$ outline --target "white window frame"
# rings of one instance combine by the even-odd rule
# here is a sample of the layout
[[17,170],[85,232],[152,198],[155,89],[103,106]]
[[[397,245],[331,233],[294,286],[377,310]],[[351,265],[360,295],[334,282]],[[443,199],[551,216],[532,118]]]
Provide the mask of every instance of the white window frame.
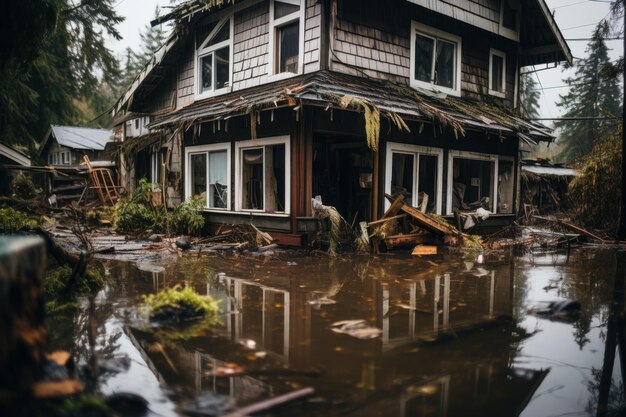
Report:
[[161,159],[161,147],[157,148],[152,148],[150,151],[150,182],[152,191],[161,191],[163,186],[164,185],[157,182],[162,178],[160,178],[162,162]]
[[520,37],[521,13],[521,5],[519,0],[512,0],[513,7],[516,11],[516,28],[515,30],[508,28],[503,25],[504,11],[504,4],[506,0],[501,0],[501,4],[499,16],[499,35],[503,36],[518,42],[520,41]]
[[490,203],[492,213],[497,214],[497,210],[498,192],[497,188],[498,182],[498,162],[501,157],[498,155],[464,151],[450,150],[448,154],[447,192],[446,211],[447,215],[452,215],[453,172],[453,158],[459,158],[472,160],[489,161],[494,162],[493,166],[492,177],[493,197]]
[[[490,48],[489,57],[489,75],[488,79],[489,85],[489,94],[495,96],[503,98],[507,97],[506,96],[506,73],[507,75],[506,66],[506,53],[502,51],[492,48]],[[493,57],[495,56],[502,58],[502,78],[501,91],[496,90],[492,90],[493,72]]]
[[[235,203],[235,212],[256,213],[275,216],[289,216],[291,207],[291,170],[290,135],[279,136],[253,140],[239,141],[235,143],[235,190],[236,194]],[[258,148],[263,148],[263,164],[265,168],[265,147],[269,145],[280,145],[285,144],[285,211],[269,213],[264,210],[243,209],[242,206],[243,193],[242,176],[243,165],[240,160],[244,150]],[[264,204],[265,207],[265,174],[264,177],[263,186]]]
[[[385,183],[385,193],[391,194],[391,190],[393,155],[395,153],[413,155],[415,158],[415,163],[413,175],[413,184],[412,197],[413,201],[409,202],[412,206],[417,207],[417,201],[418,197],[417,192],[419,188],[419,155],[431,155],[437,157],[437,172],[436,205],[435,209],[437,214],[441,214],[442,209],[443,173],[443,149],[439,148],[421,146],[394,142],[388,142],[386,148]],[[385,202],[385,210],[389,208],[391,203],[388,201]]]
[[[451,34],[415,21],[411,21],[410,52],[410,85],[414,88],[421,88],[444,93],[455,96],[461,96],[461,77],[462,43],[462,37]],[[417,33],[423,36],[435,39],[435,44],[434,53],[436,50],[436,39],[440,39],[449,42],[454,43],[456,48],[455,59],[455,67],[454,71],[455,77],[454,84],[454,88],[450,88],[436,85],[432,82],[426,82],[415,79],[415,42]],[[435,61],[433,55],[431,74],[434,70]]]
[[[306,8],[305,0],[270,0],[269,5],[269,35],[268,52],[269,52],[267,72],[269,81],[274,81],[289,78],[303,73],[304,63],[305,14]],[[299,45],[298,68],[297,73],[283,72],[285,73],[279,73],[275,72],[276,64],[275,60],[279,57],[276,54],[276,31],[281,27],[297,21],[299,22]],[[299,6],[301,10],[278,19],[274,19],[274,5],[276,1],[293,5]]]
[[[200,45],[196,47],[194,59],[194,94],[196,100],[207,98],[226,93],[232,91],[233,77],[233,70],[234,50],[233,46],[234,28],[234,15],[228,15],[219,21],[213,29]],[[200,64],[200,60],[207,55],[212,54],[215,60],[215,52],[225,47],[229,47],[229,79],[228,86],[219,89],[215,89],[215,76],[216,66],[213,64],[213,72],[212,89],[207,91],[201,92],[201,72],[202,68]],[[206,46],[213,38],[226,24],[228,24],[230,33],[228,39],[217,44],[209,46]]]
[[[231,180],[231,148],[230,143],[216,143],[218,144],[201,145],[185,147],[185,199],[189,199],[192,195],[191,184],[192,169],[190,159],[192,155],[206,154],[206,173],[207,185],[205,206],[204,207],[205,211],[213,211],[222,212],[231,210],[231,191],[232,187]],[[227,165],[227,207],[223,208],[209,207],[209,200],[208,185],[210,168],[209,167],[209,152],[219,152],[221,151],[226,151]]]
[[[512,198],[512,213],[506,213],[506,215],[514,215],[517,211],[517,196],[515,191],[516,183],[515,177],[516,173],[516,169],[515,158],[512,156],[498,156],[498,171],[496,171],[496,176],[499,177],[499,165],[500,165],[499,161],[504,161],[512,163],[513,173],[513,178],[512,183],[513,187]],[[498,184],[499,178],[496,178],[496,184]],[[495,203],[497,208],[498,200],[496,199]],[[499,197],[499,194],[496,194],[496,197]]]

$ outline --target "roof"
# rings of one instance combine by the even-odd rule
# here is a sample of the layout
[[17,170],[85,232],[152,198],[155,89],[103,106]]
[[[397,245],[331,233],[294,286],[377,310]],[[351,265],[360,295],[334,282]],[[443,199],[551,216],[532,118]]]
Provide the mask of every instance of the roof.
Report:
[[[527,142],[550,141],[554,138],[550,129],[536,122],[531,122],[520,117],[511,109],[449,96],[438,96],[424,90],[418,91],[412,88],[387,81],[370,79],[324,70],[279,81],[199,101],[177,111],[155,118],[149,127],[153,128],[184,123],[194,124],[207,121],[224,119],[257,111],[283,107],[295,107],[301,105],[315,105],[327,108],[335,106],[339,108],[344,97],[350,96],[379,109],[383,116],[392,117],[398,115],[405,119],[433,122],[452,127],[456,133],[464,134],[466,130],[476,130],[487,131],[506,136],[515,136]],[[360,111],[358,107],[349,110]]]
[[28,156],[12,148],[7,145],[0,143],[0,155],[1,155],[13,161],[17,164],[23,166],[31,166],[31,162]]
[[522,171],[529,172],[538,175],[561,176],[580,176],[580,173],[574,169],[570,168],[557,167],[541,166],[526,166],[522,165]]
[[40,153],[44,149],[51,136],[61,145],[74,149],[99,150],[104,150],[106,143],[111,142],[113,135],[113,131],[104,129],[99,129],[80,127],[51,125],[51,126],[40,148]]

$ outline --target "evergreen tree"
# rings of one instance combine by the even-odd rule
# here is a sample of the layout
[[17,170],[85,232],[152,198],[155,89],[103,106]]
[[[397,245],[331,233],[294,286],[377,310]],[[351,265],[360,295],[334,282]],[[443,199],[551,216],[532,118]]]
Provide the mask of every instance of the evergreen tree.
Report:
[[[621,102],[620,88],[616,78],[603,76],[603,71],[611,65],[603,36],[608,25],[607,21],[601,21],[596,28],[586,50],[588,57],[574,63],[575,75],[564,80],[570,88],[566,95],[561,95],[557,105],[567,111],[562,115],[566,118],[600,118],[621,113],[620,100]],[[608,129],[612,129],[612,121],[605,121],[597,119],[587,120],[560,120],[555,123],[555,127],[560,129],[559,140],[565,145],[561,158],[567,161],[572,161],[589,153],[597,140],[607,135]]]
[[537,83],[532,74],[523,74],[521,78],[521,86],[520,91],[523,115],[526,117],[530,117],[535,118],[539,116],[539,106],[540,93],[537,87]]
[[[128,87],[135,78],[138,73],[143,69],[158,50],[163,45],[167,38],[167,33],[161,24],[153,27],[148,23],[140,34],[141,44],[138,52],[134,52],[131,48],[127,48],[124,63],[124,71],[121,84],[122,89]],[[153,19],[159,18],[160,13],[160,8],[156,6]]]
[[[49,15],[36,16],[36,22],[28,22],[29,14],[12,13],[16,21],[10,23],[21,32],[14,40],[23,42],[22,32],[31,25],[48,29],[35,32],[28,39],[33,51],[23,56],[17,55],[13,61],[6,64],[4,72],[14,74],[8,81],[6,76],[0,79],[0,107],[3,111],[0,117],[0,141],[29,147],[34,149],[51,123],[79,123],[85,120],[76,104],[80,99],[89,102],[103,80],[107,83],[113,83],[119,76],[119,66],[116,58],[105,44],[105,35],[121,39],[115,26],[123,20],[114,10],[113,0],[41,0],[55,6],[53,19]],[[23,7],[21,2],[4,2],[8,5],[16,3],[15,8]],[[5,50],[10,51],[18,49],[16,45],[11,45]],[[55,21],[54,26],[46,25],[39,20],[46,22]]]

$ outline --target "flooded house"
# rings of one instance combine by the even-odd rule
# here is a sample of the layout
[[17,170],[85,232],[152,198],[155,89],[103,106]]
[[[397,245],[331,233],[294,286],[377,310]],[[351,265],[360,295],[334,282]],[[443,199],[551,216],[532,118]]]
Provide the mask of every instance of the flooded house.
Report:
[[205,212],[210,225],[252,223],[272,233],[281,244],[304,245],[318,226],[311,199],[319,196],[324,205],[334,206],[349,223],[377,220],[390,205],[388,197],[402,195],[415,207],[453,219],[454,211],[471,212],[481,208],[492,213],[483,226],[495,227],[511,223],[520,208],[520,144],[553,140],[550,129],[520,117],[519,81],[521,68],[571,61],[572,55],[544,0],[472,0],[463,2],[416,0],[369,1],[343,0],[253,0],[245,1],[181,3],[152,24],[175,22],[174,32],[115,105],[116,132],[122,139],[121,174],[129,186],[144,177],[162,189],[165,204],[173,205],[196,194],[206,199]]

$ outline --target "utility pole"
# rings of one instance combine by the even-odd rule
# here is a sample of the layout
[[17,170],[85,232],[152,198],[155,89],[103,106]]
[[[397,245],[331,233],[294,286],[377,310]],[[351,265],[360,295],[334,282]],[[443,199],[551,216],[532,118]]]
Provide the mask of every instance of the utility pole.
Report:
[[[617,234],[618,240],[626,240],[626,192],[624,189],[626,186],[626,137],[624,134],[624,113],[626,109],[626,65],[624,65],[622,77],[622,198],[620,207],[619,224],[619,229]],[[626,35],[626,0],[622,0],[622,13],[624,16],[624,25],[623,30]],[[622,55],[626,59],[626,36],[623,36],[624,37]]]

